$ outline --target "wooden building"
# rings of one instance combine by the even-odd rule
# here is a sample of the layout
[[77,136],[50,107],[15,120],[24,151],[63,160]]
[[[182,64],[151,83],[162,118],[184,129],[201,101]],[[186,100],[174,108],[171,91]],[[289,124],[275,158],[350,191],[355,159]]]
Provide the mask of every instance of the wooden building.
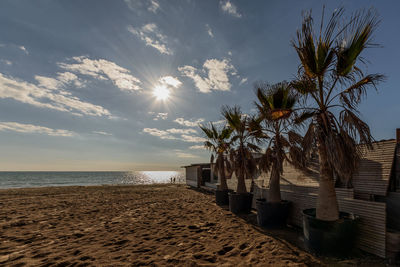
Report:
[[[400,136],[400,128],[396,132],[396,139],[379,141],[373,144],[373,151],[361,146],[362,156],[359,167],[352,180],[352,188],[337,188],[336,191],[340,210],[353,213],[360,217],[361,230],[358,248],[381,257],[400,257]],[[317,159],[308,172],[299,171],[285,161],[284,170],[281,181],[282,198],[292,202],[292,207],[289,219],[290,224],[302,227],[302,210],[309,208],[315,208],[318,190],[319,168]],[[269,173],[261,173],[254,179],[255,184],[254,199],[267,196],[269,188]],[[233,174],[233,178],[228,180],[228,188],[236,189],[237,181]],[[246,184],[249,190],[251,181],[247,179]]]
[[193,187],[197,187],[199,188],[202,186],[207,186],[212,187],[217,183],[217,179],[213,173],[212,168],[213,166],[209,163],[196,163],[198,164],[193,164],[186,166],[182,166],[182,168],[185,168],[186,176],[186,184]]

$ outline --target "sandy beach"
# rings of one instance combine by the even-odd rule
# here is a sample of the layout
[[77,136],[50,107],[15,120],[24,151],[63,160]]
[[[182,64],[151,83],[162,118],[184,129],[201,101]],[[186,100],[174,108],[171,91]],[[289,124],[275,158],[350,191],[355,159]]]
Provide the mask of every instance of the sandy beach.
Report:
[[82,187],[62,187],[0,190],[0,265],[23,266],[86,266],[90,265],[115,266],[131,265],[136,266],[148,265],[171,266],[210,266],[214,265],[239,266],[257,265],[262,266],[316,266],[320,264],[319,260],[284,241],[280,241],[261,232],[254,226],[244,220],[213,204],[213,196],[192,190],[183,185],[153,185],[151,186],[104,186]]

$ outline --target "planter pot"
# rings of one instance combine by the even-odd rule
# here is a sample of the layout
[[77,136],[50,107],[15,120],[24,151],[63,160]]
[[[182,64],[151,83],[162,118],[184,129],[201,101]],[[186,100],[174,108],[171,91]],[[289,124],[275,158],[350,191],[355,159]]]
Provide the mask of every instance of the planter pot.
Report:
[[227,195],[231,192],[233,192],[233,190],[229,189],[225,190],[216,190],[215,193],[216,200],[216,204],[221,206],[225,205],[229,205],[229,195]]
[[232,192],[230,193],[229,194],[229,210],[233,213],[237,214],[244,213],[249,213],[251,212],[252,204],[253,194],[249,193],[240,194]]
[[319,255],[342,257],[346,257],[352,254],[355,248],[359,231],[359,217],[355,216],[352,214],[340,211],[339,220],[333,221],[324,221],[316,218],[316,209],[307,209],[303,211],[303,225],[304,239],[306,247],[309,250]]
[[279,203],[272,203],[268,202],[264,199],[256,199],[257,215],[257,221],[260,226],[277,227],[281,227],[286,226],[287,219],[289,214],[290,204],[291,202],[283,200]]

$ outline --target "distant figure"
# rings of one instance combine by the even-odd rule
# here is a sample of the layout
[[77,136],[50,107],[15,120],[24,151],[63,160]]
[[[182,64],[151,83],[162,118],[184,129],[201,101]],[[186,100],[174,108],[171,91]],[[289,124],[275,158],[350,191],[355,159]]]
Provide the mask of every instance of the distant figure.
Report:
[[170,183],[174,182],[173,181],[173,178],[171,176],[170,178]]
[[173,183],[177,182],[176,181],[176,177],[173,178]]

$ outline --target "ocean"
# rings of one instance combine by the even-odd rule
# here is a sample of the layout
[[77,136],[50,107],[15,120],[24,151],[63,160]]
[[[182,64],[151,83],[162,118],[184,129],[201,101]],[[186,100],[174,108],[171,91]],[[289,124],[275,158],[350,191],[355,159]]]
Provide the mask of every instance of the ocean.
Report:
[[169,183],[173,182],[178,183],[183,183],[185,179],[183,171],[136,171],[114,172],[46,172],[38,171],[24,172],[0,172],[0,189],[13,188],[46,187],[47,186],[69,186],[76,185],[80,186],[95,185],[133,185],[144,184],[165,183]]

